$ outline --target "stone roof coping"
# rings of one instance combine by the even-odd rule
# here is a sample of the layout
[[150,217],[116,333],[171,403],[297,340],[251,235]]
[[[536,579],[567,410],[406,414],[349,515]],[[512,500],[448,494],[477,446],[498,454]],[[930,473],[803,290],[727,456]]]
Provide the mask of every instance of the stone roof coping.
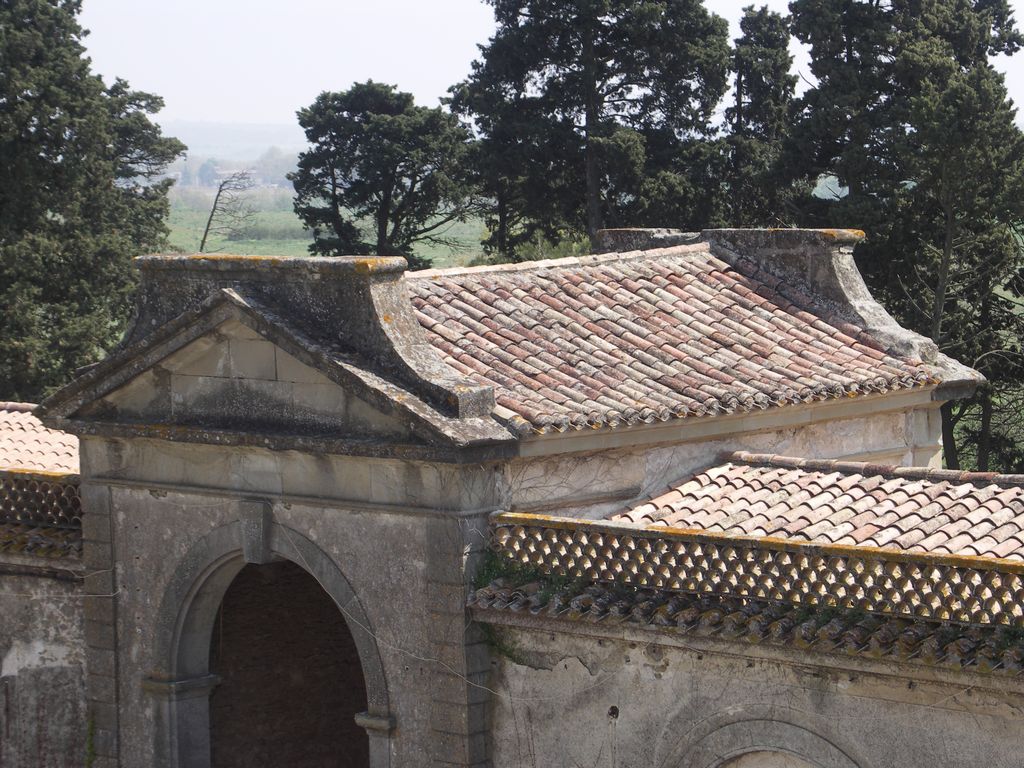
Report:
[[1006,487],[1024,487],[1024,474],[1010,474],[942,469],[925,467],[888,465],[840,460],[809,459],[771,454],[764,454],[740,451],[720,455],[722,460],[756,466],[768,466],[828,473],[857,474],[890,478],[915,479],[982,486],[991,485]]
[[405,278],[413,280],[476,274],[534,272],[543,270],[590,266],[641,259],[671,256],[689,253],[707,253],[711,249],[707,241],[681,245],[673,245],[657,248],[648,248],[617,252],[606,252],[579,256],[489,265],[427,269],[408,273]]
[[24,402],[6,401],[0,401],[0,411],[21,412],[32,412],[36,406],[36,404]]
[[198,253],[194,254],[153,254],[136,257],[134,263],[142,270],[173,270],[225,272],[242,271],[248,273],[292,271],[298,276],[305,278],[311,274],[328,275],[363,275],[397,273],[403,272],[409,266],[403,257],[356,256],[338,256],[328,257],[218,254]]

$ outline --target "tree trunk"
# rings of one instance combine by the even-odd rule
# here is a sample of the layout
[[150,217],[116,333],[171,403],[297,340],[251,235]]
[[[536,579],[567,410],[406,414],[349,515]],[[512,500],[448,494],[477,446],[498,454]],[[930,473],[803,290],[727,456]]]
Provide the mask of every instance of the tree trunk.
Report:
[[500,190],[496,197],[497,227],[495,233],[495,239],[498,252],[505,258],[510,258],[511,255],[508,249],[508,209],[507,196]]
[[987,387],[981,396],[981,416],[980,433],[978,438],[977,467],[978,471],[989,472],[991,445],[991,426],[993,411],[991,391]]
[[380,256],[388,255],[390,251],[388,239],[388,228],[391,204],[391,193],[389,189],[385,194],[377,211],[376,216],[376,254]]
[[208,236],[212,223],[217,211],[221,195],[224,189],[225,182],[222,181],[219,185],[205,226],[199,247],[199,253],[205,252],[205,248]]
[[941,406],[943,451],[946,468],[951,469],[960,470],[960,465],[958,451],[954,437],[954,426],[955,422],[953,414],[953,403],[947,402]]
[[600,108],[597,90],[597,63],[595,59],[593,22],[589,19],[584,33],[583,50],[583,65],[586,76],[586,85],[587,89],[585,108],[584,143],[586,184],[587,233],[592,245],[596,247],[596,233],[602,226],[600,180],[600,171],[597,154],[593,141],[595,135],[599,128]]
[[952,259],[955,234],[955,223],[951,207],[947,205],[944,209],[945,231],[942,256],[935,289],[932,312],[931,339],[939,345],[947,292],[950,268]]

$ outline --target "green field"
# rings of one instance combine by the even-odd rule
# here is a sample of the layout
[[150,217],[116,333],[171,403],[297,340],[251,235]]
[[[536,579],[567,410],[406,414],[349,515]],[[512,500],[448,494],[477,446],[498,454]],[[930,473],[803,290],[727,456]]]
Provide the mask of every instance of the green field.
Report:
[[[206,252],[238,254],[297,256],[307,255],[311,239],[291,209],[291,195],[287,189],[257,189],[250,192],[250,201],[255,213],[242,236],[230,239],[214,235],[207,242]],[[186,188],[172,191],[169,222],[171,248],[180,252],[197,252],[212,200],[212,190]],[[435,267],[442,267],[466,265],[481,255],[480,241],[485,235],[483,223],[477,219],[465,222],[455,222],[443,236],[454,241],[455,248],[432,244],[424,244],[416,248],[417,254],[431,259]]]

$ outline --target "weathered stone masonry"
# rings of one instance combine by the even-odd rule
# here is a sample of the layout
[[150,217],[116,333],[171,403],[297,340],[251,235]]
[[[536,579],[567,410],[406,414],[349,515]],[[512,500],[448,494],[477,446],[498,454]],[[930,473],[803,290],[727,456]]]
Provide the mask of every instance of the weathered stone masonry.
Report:
[[[904,500],[931,487],[927,471],[904,493],[864,467],[939,464],[941,403],[972,391],[981,378],[896,324],[869,295],[851,259],[858,233],[839,230],[678,232],[606,232],[607,253],[575,259],[404,275],[401,259],[144,256],[136,320],[120,347],[37,409],[47,426],[80,436],[84,583],[80,623],[90,755],[94,766],[216,767],[246,747],[244,724],[273,716],[275,703],[230,693],[257,684],[260,667],[301,678],[311,670],[280,651],[287,628],[260,625],[260,575],[291,574],[263,595],[278,624],[328,626],[323,606],[335,605],[353,643],[333,646],[352,685],[311,687],[289,714],[334,708],[366,736],[334,742],[339,761],[374,766],[698,766],[702,768],[1014,765],[1021,699],[1014,636],[984,618],[1016,622],[1023,600],[991,582],[961,596],[957,585],[931,614],[886,614],[891,605],[914,606],[928,573],[906,579],[890,565],[930,554],[901,555],[865,539],[828,553],[812,536],[857,519],[856,535],[936,524],[949,532],[950,558],[963,558],[965,529],[1009,547],[1017,509],[978,478],[964,479],[978,505],[936,507]],[[717,465],[737,451],[790,455],[840,465],[698,505],[688,482],[713,495]],[[274,745],[295,764],[320,764],[323,745],[289,745],[282,727]],[[633,519],[651,506],[665,515],[695,515],[685,532]],[[794,515],[763,536],[755,521],[769,498]],[[857,574],[890,579],[885,605]],[[867,503],[847,496],[851,482],[881,494]],[[959,600],[967,607],[955,625],[937,613]],[[986,573],[1016,573],[1015,566],[985,561]],[[480,566],[506,573],[477,585]]]

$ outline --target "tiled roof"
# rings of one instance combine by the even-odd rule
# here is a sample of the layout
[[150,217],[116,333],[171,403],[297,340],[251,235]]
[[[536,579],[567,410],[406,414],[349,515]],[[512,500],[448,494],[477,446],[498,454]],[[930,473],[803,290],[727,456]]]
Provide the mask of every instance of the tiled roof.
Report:
[[883,548],[905,552],[976,556],[1024,561],[1024,476],[885,466],[843,461],[816,461],[739,452],[729,456],[726,462],[703,471],[647,502],[610,518],[616,521],[757,537],[775,537],[820,543]]
[[695,637],[794,647],[814,653],[858,655],[884,660],[916,663],[961,670],[1017,676],[1024,670],[1024,637],[1018,629],[1003,627],[967,627],[917,619],[880,617],[857,611],[789,605],[770,601],[681,594],[631,589],[583,582],[556,587],[528,578],[504,577],[470,594],[469,603],[477,620],[485,622],[498,612],[510,615],[548,617],[612,625],[622,625]]
[[498,404],[515,413],[510,425],[522,432],[545,432],[657,422],[693,415],[722,414],[920,386],[935,381],[934,372],[918,361],[901,359],[886,353],[864,330],[834,316],[820,304],[741,257],[730,263],[712,254],[707,242],[654,250],[491,267],[413,273],[406,276],[418,318],[450,367],[482,384],[494,386]]
[[24,403],[0,402],[0,470],[18,469],[48,473],[75,474],[79,473],[78,440],[75,436],[45,427],[31,412],[35,405]]
[[0,553],[22,554],[46,558],[57,558],[80,557],[82,548],[82,535],[81,528],[54,527],[8,522],[0,522]]

